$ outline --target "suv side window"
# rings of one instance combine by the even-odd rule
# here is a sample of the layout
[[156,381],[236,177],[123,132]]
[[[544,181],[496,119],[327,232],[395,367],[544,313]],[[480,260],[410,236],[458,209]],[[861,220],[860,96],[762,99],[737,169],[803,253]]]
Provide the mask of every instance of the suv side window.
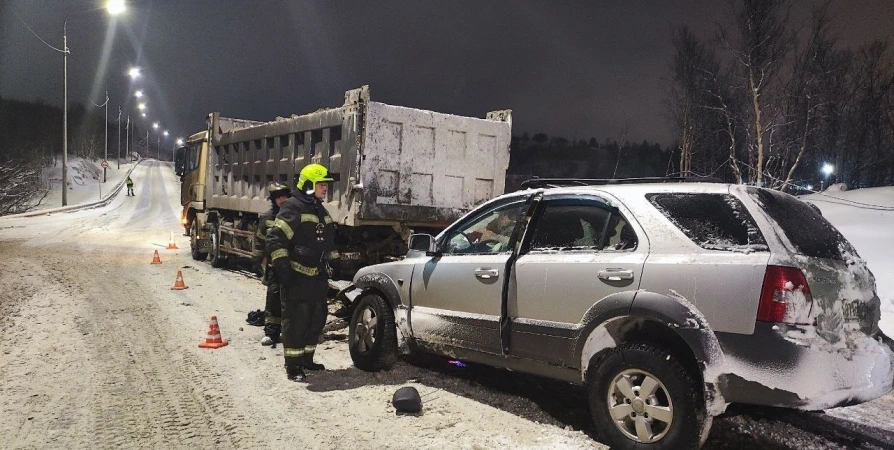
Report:
[[544,211],[537,223],[531,243],[531,250],[632,250],[637,246],[638,238],[626,219],[617,212],[609,209],[600,203],[592,201],[570,200],[554,200],[546,203]]
[[495,254],[509,252],[512,233],[518,220],[524,216],[527,206],[524,201],[520,200],[506,205],[502,205],[478,215],[448,233],[445,238],[444,254]]
[[668,194],[646,194],[647,199],[693,242],[705,249],[714,250],[748,252],[769,250],[765,240],[753,218],[738,198],[728,194],[712,194],[670,193]]

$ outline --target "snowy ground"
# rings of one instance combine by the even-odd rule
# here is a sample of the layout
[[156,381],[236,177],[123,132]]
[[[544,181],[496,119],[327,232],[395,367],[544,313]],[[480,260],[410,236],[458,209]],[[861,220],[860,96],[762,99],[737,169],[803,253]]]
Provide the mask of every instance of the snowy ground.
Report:
[[[68,158],[70,184],[67,196],[68,205],[75,205],[100,200],[100,190],[103,198],[107,197],[115,185],[124,179],[134,163],[122,161],[119,170],[117,162],[113,160],[109,161],[110,166],[107,171],[106,182],[102,186],[99,182],[102,176],[101,160],[92,161],[76,157]],[[61,198],[62,166],[60,157],[57,165],[46,168],[43,173],[43,179],[49,183],[50,191],[47,196],[34,210],[57,208],[62,205]]]
[[869,268],[875,276],[882,309],[881,329],[889,336],[894,336],[894,187],[886,187],[845,191],[839,191],[836,187],[821,193],[803,197],[801,199],[817,205],[825,216],[848,240],[868,263]]
[[[476,366],[460,369],[439,358],[418,358],[400,362],[390,373],[368,374],[352,367],[342,330],[328,336],[317,357],[329,370],[311,375],[306,385],[287,382],[282,367],[282,350],[260,347],[261,329],[245,325],[246,312],[263,307],[263,287],[256,278],[193,261],[179,226],[179,184],[170,165],[146,160],[134,169],[137,197],[117,196],[107,207],[28,218],[0,219],[0,434],[3,448],[269,448],[287,446],[318,449],[388,448],[393,449],[600,449],[581,388],[525,375]],[[762,409],[716,419],[705,449],[767,448],[778,449],[894,448],[893,395],[874,402],[821,415]],[[420,415],[397,415],[390,404],[392,393],[402,385],[414,385],[424,397],[425,409]],[[230,345],[218,350],[198,349],[214,313]],[[189,290],[171,291],[177,269],[182,271]],[[172,230],[181,250],[165,250]],[[163,265],[150,265],[153,250],[160,251]]]

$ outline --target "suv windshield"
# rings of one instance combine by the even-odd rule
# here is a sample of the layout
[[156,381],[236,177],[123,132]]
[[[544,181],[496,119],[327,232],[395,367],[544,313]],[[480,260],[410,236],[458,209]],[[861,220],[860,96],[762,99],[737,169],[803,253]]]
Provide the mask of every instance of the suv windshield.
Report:
[[750,188],[749,192],[763,210],[778,224],[780,228],[799,253],[805,256],[826,259],[843,260],[848,253],[856,256],[856,252],[838,230],[809,205],[791,196],[766,189]]

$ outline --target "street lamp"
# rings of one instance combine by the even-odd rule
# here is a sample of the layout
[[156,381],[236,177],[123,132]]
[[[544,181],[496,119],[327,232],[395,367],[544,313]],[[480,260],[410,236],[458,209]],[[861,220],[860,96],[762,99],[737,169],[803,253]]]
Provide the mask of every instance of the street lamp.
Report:
[[143,97],[143,92],[138,90],[138,91],[135,92],[135,96],[136,98],[140,98]]
[[825,176],[825,180],[821,180],[821,184],[820,189],[821,191],[823,187],[823,182],[828,180],[828,179],[834,172],[834,167],[832,164],[828,163],[824,163],[822,167],[821,166],[821,171]]
[[[67,22],[73,13],[68,13],[63,22],[63,47],[62,49],[63,57],[63,150],[62,185],[62,206],[67,206],[67,149],[68,145],[67,120],[67,58],[70,51],[67,45]],[[109,14],[114,16],[124,11],[123,0],[116,0],[109,3],[106,7]],[[98,8],[82,12],[94,11],[103,8]]]
[[178,138],[176,141],[176,145],[178,146],[182,146],[184,143],[183,139],[182,138]]
[[132,77],[131,78],[131,79],[135,79],[139,77],[140,75],[140,68],[138,67],[131,67],[128,71],[128,76]]
[[138,105],[138,109],[141,111],[145,111],[146,107],[147,107],[145,103],[139,103]]
[[157,130],[159,128],[159,124],[160,123],[156,122],[154,123],[153,124],[153,128]]
[[141,116],[144,118],[148,117],[147,116],[145,112],[140,114],[142,115]]
[[111,15],[116,15],[122,13],[126,10],[126,6],[124,0],[111,0],[106,3],[106,8]]
[[167,130],[163,131],[163,136],[168,137],[169,134]]

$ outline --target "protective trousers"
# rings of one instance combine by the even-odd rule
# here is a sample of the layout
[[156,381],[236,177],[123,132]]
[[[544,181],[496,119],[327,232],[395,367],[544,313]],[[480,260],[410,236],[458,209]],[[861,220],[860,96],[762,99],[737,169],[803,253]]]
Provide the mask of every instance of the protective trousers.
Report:
[[326,321],[328,311],[326,297],[328,290],[328,281],[324,278],[310,278],[299,275],[291,275],[298,281],[293,284],[283,284],[281,292],[282,304],[282,341],[286,368],[304,367],[304,361],[312,361],[315,350]]
[[272,280],[267,287],[265,307],[265,321],[264,332],[265,336],[270,337],[275,342],[280,342],[281,322],[281,309],[282,301],[280,293],[281,289],[280,285],[276,280]]

